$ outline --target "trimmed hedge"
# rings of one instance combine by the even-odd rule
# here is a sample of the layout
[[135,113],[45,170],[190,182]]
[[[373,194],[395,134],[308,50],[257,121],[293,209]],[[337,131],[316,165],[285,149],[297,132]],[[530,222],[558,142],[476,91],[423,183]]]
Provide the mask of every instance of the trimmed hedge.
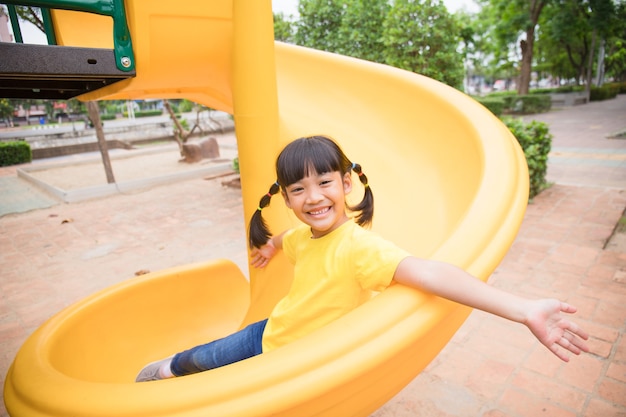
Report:
[[618,89],[618,94],[626,94],[626,82],[616,82],[607,84],[607,85],[613,86]]
[[550,95],[530,94],[528,95],[519,95],[504,97],[504,107],[508,113],[519,114],[533,114],[546,112],[551,109],[551,100]]
[[483,98],[477,97],[475,99],[489,110],[495,115],[500,118],[504,110],[504,102],[503,98],[499,97],[487,97]]
[[502,114],[533,114],[546,112],[550,110],[552,105],[550,96],[546,94],[540,94],[518,95],[514,92],[500,92],[493,93],[485,97],[476,97],[474,98],[486,107],[498,117]]
[[525,124],[520,118],[505,117],[502,120],[519,142],[524,152],[528,166],[530,183],[529,198],[531,199],[545,189],[548,185],[546,178],[548,157],[551,147],[552,136],[546,123],[535,121]]
[[590,101],[601,101],[615,98],[619,94],[620,90],[619,85],[611,84],[606,84],[600,87],[591,87],[590,94]]
[[[142,117],[159,116],[163,114],[163,110],[149,110],[147,111],[138,111],[134,112],[134,116],[137,118]],[[123,113],[124,117],[128,117],[128,112],[126,111]]]
[[24,141],[12,141],[10,142],[0,142],[0,166],[7,166],[31,162],[32,160],[32,152],[29,144]]

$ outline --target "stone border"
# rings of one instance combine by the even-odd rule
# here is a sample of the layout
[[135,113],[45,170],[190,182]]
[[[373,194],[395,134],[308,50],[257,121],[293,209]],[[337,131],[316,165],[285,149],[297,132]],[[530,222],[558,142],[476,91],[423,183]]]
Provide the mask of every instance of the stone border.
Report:
[[[64,190],[30,175],[31,172],[41,171],[65,166],[90,164],[100,159],[96,158],[90,158],[84,160],[17,168],[17,176],[21,178],[66,203],[71,203],[144,189],[159,185],[168,184],[178,181],[206,176],[216,177],[235,173],[232,167],[232,160],[221,158],[213,160],[211,165],[204,165],[192,170],[161,175],[153,177],[94,186],[71,190]],[[129,158],[133,155],[120,155],[119,158]],[[156,153],[160,151],[156,149],[145,153]]]

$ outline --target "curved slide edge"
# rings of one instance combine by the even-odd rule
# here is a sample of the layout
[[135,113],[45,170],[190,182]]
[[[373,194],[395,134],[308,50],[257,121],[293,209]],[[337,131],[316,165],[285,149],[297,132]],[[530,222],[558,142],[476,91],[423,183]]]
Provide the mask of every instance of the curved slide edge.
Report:
[[[280,113],[278,141],[263,141],[271,126],[254,138],[254,122],[239,145],[250,164],[265,165],[265,172],[244,165],[242,176],[244,198],[248,212],[272,180],[270,156],[295,137],[322,132],[337,138],[348,155],[363,165],[376,196],[375,230],[417,255],[452,262],[486,280],[502,258],[516,235],[527,201],[528,184],[524,157],[511,134],[496,118],[474,101],[451,88],[408,72],[325,53],[276,44],[276,74]],[[82,324],[86,305],[106,312],[111,300],[125,297],[128,287],[120,286],[95,295],[63,312],[38,330],[19,353],[5,384],[6,402],[12,415],[150,416],[258,415],[311,416],[368,415],[394,395],[432,360],[468,315],[469,309],[396,285],[338,321],[286,347],[212,372],[146,384],[135,384],[126,376],[111,374],[109,380],[82,373],[80,363],[60,365],[64,360],[72,361],[76,352],[66,338],[78,326],[84,334],[83,350],[99,349],[87,341],[124,331],[127,337],[117,349],[130,341],[140,344],[142,339],[119,327],[137,328],[148,318],[129,314],[115,323],[105,321],[96,329]],[[289,266],[280,258],[269,270],[251,272],[252,300],[247,320],[265,314],[289,286]],[[278,200],[267,213],[274,231],[295,224]],[[194,99],[208,105],[215,101],[208,90],[194,94]],[[234,106],[235,120],[246,120],[249,114]],[[153,275],[144,276],[146,288],[157,285]],[[144,90],[144,97],[160,95],[160,90]],[[176,84],[163,73],[164,84]],[[255,152],[254,139],[264,152]],[[164,276],[173,277],[172,271],[163,271]],[[186,320],[184,314],[172,320]]]

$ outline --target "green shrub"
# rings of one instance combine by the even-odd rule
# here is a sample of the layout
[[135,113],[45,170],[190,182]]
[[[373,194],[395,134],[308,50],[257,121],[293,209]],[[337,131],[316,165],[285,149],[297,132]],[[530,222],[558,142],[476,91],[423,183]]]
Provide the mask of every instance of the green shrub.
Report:
[[194,109],[195,103],[189,100],[184,99],[179,103],[177,111],[183,113],[190,112]]
[[[164,113],[160,110],[149,110],[145,111],[138,111],[134,112],[134,116],[136,117],[140,117],[159,116],[163,114]],[[128,117],[128,112],[124,111],[124,117]]]
[[558,91],[554,88],[534,88],[529,91],[529,94],[533,95],[537,95],[548,94],[556,93]]
[[620,90],[617,85],[610,84],[606,84],[600,87],[591,87],[590,94],[590,101],[601,101],[615,98],[618,94]]
[[102,114],[100,115],[101,121],[110,120],[114,120],[116,119],[116,115],[114,114]]
[[504,102],[505,112],[516,114],[533,114],[546,112],[550,110],[551,106],[551,99],[549,95],[543,94],[531,94],[519,96],[521,95],[508,96],[503,98]]
[[496,97],[487,97],[483,98],[479,97],[475,97],[475,99],[489,110],[495,115],[499,117],[502,115],[504,108],[504,102],[502,98]]
[[502,120],[519,142],[524,152],[528,166],[530,183],[529,196],[531,199],[547,187],[548,184],[546,179],[548,156],[551,149],[551,144],[552,136],[546,123],[535,121],[525,124],[520,118],[505,117]]
[[29,144],[24,141],[13,141],[11,142],[0,142],[0,166],[7,166],[25,163],[32,161],[32,152]]
[[485,96],[485,98],[500,98],[512,96],[516,96],[518,92],[514,91],[495,91],[497,92],[492,92]]
[[613,82],[615,83],[611,83],[607,84],[610,85],[618,89],[618,94],[626,94],[626,82]]

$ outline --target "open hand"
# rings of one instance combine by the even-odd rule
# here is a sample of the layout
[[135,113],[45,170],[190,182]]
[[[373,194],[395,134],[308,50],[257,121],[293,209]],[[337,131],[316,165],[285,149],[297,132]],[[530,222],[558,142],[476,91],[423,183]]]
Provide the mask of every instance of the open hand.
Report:
[[589,348],[584,341],[588,339],[588,334],[575,323],[564,317],[561,313],[566,313],[571,314],[577,311],[576,307],[554,299],[533,300],[525,322],[526,325],[540,342],[545,346],[555,355],[565,362],[569,361],[569,352],[578,355],[582,352],[589,352]]
[[274,245],[271,238],[265,245],[260,248],[253,248],[251,252],[251,265],[256,268],[264,268],[269,262],[272,257],[273,257],[277,250]]

